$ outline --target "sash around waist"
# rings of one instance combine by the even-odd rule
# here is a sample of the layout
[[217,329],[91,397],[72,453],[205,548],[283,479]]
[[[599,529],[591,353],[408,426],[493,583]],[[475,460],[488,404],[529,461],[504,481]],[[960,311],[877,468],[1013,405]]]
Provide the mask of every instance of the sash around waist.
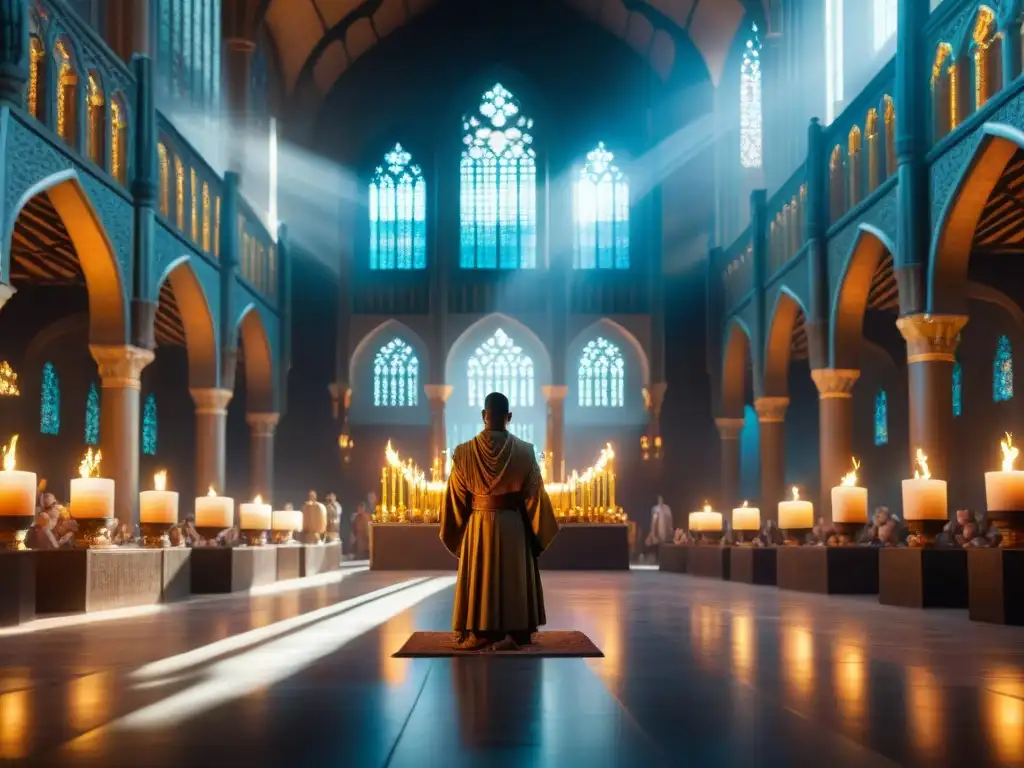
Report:
[[472,509],[477,510],[497,511],[498,510],[518,510],[522,504],[523,496],[520,492],[495,495],[481,495],[473,494],[471,501]]

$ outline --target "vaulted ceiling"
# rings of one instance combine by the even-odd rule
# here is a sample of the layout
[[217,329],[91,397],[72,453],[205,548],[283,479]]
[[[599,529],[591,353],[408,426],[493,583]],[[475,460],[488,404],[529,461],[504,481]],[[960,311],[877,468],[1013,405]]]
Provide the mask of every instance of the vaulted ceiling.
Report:
[[[381,41],[442,0],[262,0],[262,20],[275,46],[286,95],[317,93],[323,98],[349,67]],[[664,81],[673,75],[679,41],[690,41],[701,55],[712,83],[718,84],[736,35],[751,2],[760,10],[774,0],[552,0],[572,6],[586,18],[615,35],[641,56]]]

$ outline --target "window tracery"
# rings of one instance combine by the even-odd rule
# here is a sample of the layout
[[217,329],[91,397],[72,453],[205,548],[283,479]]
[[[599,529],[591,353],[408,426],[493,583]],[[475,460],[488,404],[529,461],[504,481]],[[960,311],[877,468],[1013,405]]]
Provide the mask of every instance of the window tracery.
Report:
[[883,388],[877,392],[875,399],[874,422],[874,445],[879,446],[888,444],[888,410],[887,393]]
[[762,92],[760,59],[761,43],[757,25],[752,23],[750,36],[746,42],[741,65],[740,92],[740,162],[743,167],[756,169],[762,167]]
[[630,202],[628,179],[614,162],[614,155],[601,142],[588,155],[575,186],[574,269],[629,269],[629,224]]
[[625,384],[625,361],[618,347],[603,337],[598,337],[587,344],[580,357],[578,372],[578,399],[580,407],[623,407],[625,402],[624,390]]
[[418,381],[419,367],[418,357],[411,346],[400,338],[395,338],[379,349],[374,358],[373,369],[373,401],[375,407],[414,407],[418,405],[419,385]]
[[411,163],[412,156],[399,142],[384,157],[384,163],[377,167],[369,187],[369,257],[370,269],[424,269],[426,265],[426,184],[420,166]]

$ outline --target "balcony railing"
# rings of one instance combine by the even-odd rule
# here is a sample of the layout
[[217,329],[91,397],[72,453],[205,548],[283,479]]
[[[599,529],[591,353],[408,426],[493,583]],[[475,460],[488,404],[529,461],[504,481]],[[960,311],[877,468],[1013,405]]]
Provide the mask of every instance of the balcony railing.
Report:
[[276,244],[261,220],[241,195],[238,200],[239,210],[238,222],[239,270],[242,277],[257,291],[273,303],[276,299],[277,289],[277,261]]

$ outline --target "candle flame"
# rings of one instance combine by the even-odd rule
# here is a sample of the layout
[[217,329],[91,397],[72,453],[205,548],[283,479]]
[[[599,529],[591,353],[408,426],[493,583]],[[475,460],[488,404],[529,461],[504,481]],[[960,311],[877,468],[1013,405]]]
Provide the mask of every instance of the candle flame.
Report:
[[793,500],[796,501],[800,500],[800,492],[798,486],[793,485],[791,490],[793,496]]
[[212,483],[209,487],[208,491],[207,496],[212,498],[217,496],[217,493]]
[[162,470],[154,474],[154,489],[157,491],[166,491],[167,475],[167,470]]
[[747,508],[748,506],[748,502],[749,501],[745,500],[742,502],[742,506],[743,508]]
[[253,502],[255,505],[259,506],[263,504],[262,500],[261,495],[257,494],[254,499]]
[[704,505],[703,506],[703,511],[704,513],[708,513],[712,512],[712,508],[710,504],[705,501]]
[[915,455],[915,460],[918,466],[914,475],[915,479],[922,479],[926,480],[931,479],[931,475],[928,464],[928,458],[924,453],[922,449],[918,448]]
[[9,446],[3,446],[3,470],[9,472],[16,470],[16,448],[18,437],[16,433],[12,438]]
[[396,467],[401,467],[402,463],[398,453],[392,446],[390,438],[385,449],[386,459],[389,466]]
[[82,479],[91,477],[95,478],[100,476],[100,464],[102,456],[101,451],[97,450],[94,454],[90,447],[79,467],[79,475]]
[[856,487],[858,478],[857,475],[857,471],[861,465],[854,456],[852,460],[853,466],[852,471],[842,477],[840,484],[841,486]]
[[1012,444],[1012,434],[1008,432],[1005,435],[1005,440],[1001,442],[1001,448],[1003,456],[1002,463],[1002,472],[1012,472],[1014,463],[1019,454],[1019,449]]

